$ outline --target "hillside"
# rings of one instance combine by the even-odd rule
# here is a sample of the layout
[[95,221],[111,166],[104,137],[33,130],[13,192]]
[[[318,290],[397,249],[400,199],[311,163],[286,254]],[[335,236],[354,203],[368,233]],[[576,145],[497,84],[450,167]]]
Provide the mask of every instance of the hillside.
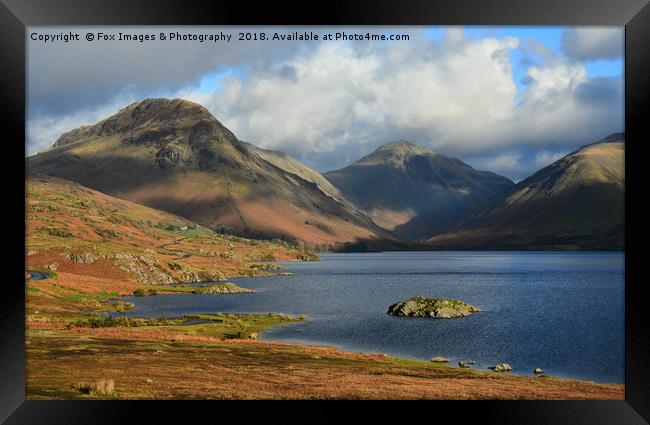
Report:
[[[281,242],[255,241],[232,236],[220,235],[180,217],[109,196],[74,183],[56,178],[31,178],[27,182],[26,266],[28,270],[45,270],[57,274],[57,284],[44,302],[65,306],[67,297],[71,301],[85,299],[87,293],[107,292],[129,294],[138,287],[183,282],[222,281],[231,276],[265,274],[250,266],[259,262],[276,260],[313,259],[314,255]],[[41,299],[46,293],[40,292],[29,295]]]
[[247,147],[268,162],[285,171],[295,174],[300,177],[317,185],[324,192],[339,201],[350,204],[343,196],[341,192],[334,186],[323,176],[315,170],[301,163],[289,155],[283,152],[264,149],[258,147],[252,144],[244,142]]
[[394,231],[399,236],[413,240],[424,239],[452,227],[469,214],[476,211],[486,202],[515,185],[509,179],[487,171],[478,171],[457,159],[444,156],[405,141],[398,141],[381,146],[369,155],[344,168],[324,173],[325,177],[347,198],[367,213],[378,225]]
[[295,168],[298,161],[286,160],[280,165],[274,154],[255,149],[240,141],[201,105],[179,99],[148,99],[124,108],[114,115],[94,125],[81,127],[62,135],[50,149],[27,159],[28,170],[32,175],[43,174],[64,178],[113,196],[182,216],[210,229],[255,238],[280,238],[291,241],[301,241],[312,247],[325,248],[347,242],[393,240],[393,236],[373,223],[367,216],[336,198],[314,172],[307,178],[303,168],[300,172],[287,171],[289,165]]
[[614,134],[599,142],[584,146],[560,159],[517,184],[496,207],[475,215],[451,231],[433,237],[429,242],[432,247],[442,249],[624,249],[624,134]]

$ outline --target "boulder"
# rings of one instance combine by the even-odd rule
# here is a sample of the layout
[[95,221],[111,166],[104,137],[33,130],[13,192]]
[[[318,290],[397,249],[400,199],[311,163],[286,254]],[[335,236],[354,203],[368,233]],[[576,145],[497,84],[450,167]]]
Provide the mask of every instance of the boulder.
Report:
[[543,372],[544,371],[540,368],[535,368],[533,372],[536,374],[542,374]]
[[498,364],[490,368],[494,371],[497,372],[505,372],[510,371],[513,369],[512,368],[509,364],[505,363],[501,363],[503,364]]
[[58,269],[59,265],[59,264],[55,262],[51,264],[45,266],[45,268],[51,271],[56,271]]

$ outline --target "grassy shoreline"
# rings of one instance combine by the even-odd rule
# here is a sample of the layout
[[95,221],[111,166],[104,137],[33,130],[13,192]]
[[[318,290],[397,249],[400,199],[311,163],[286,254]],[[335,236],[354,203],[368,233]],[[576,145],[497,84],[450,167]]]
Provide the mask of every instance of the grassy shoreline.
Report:
[[[121,399],[266,399],[270,398],[309,399],[369,398],[374,399],[424,398],[429,399],[623,399],[623,385],[604,384],[547,377],[523,377],[436,365],[429,362],[402,359],[378,354],[364,354],[345,352],[329,348],[242,340],[221,341],[207,338],[167,338],[153,334],[147,336],[100,332],[96,330],[69,334],[52,331],[29,332],[27,349],[27,399],[91,399],[98,398]],[[105,379],[115,380],[115,392],[109,395],[85,394],[76,388]]]

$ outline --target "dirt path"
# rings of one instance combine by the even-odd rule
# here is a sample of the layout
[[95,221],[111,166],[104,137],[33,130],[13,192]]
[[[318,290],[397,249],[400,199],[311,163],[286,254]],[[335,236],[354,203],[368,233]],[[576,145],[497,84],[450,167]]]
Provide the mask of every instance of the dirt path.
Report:
[[[177,253],[178,252],[171,249],[167,247],[171,245],[176,245],[185,240],[189,238],[186,237],[182,237],[171,242],[157,246],[157,248],[168,251],[169,256]],[[180,255],[182,256],[171,258],[175,260],[188,258],[192,256],[192,254],[188,253],[186,253],[182,255]]]

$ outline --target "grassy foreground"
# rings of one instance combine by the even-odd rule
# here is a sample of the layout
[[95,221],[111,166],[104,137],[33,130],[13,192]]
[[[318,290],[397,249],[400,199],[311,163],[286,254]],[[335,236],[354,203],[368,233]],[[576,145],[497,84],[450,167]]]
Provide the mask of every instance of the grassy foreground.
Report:
[[[280,242],[261,242],[217,234],[175,216],[110,197],[64,181],[46,178],[28,182],[27,269],[47,274],[47,279],[26,281],[26,393],[28,399],[192,399],[323,398],[384,399],[401,398],[458,399],[624,399],[623,386],[543,377],[520,377],[395,358],[379,354],[349,353],[330,348],[259,342],[256,337],[265,329],[303,319],[279,314],[246,315],[217,313],[175,318],[116,320],[107,319],[106,312],[125,311],[133,306],[117,302],[122,295],[162,296],[166,293],[184,293],[192,297],[196,287],[172,284],[204,279],[223,281],[232,276],[267,274],[278,267],[271,260],[312,260],[313,254]],[[223,282],[210,296],[241,296],[234,285]]]
[[[622,385],[599,384],[546,377],[522,377],[457,368],[420,361],[411,361],[380,355],[348,353],[328,348],[287,345],[254,341],[220,340],[207,337],[165,338],[164,333],[150,330],[147,336],[122,331],[108,332],[104,329],[80,332],[42,331],[29,332],[27,349],[27,391],[29,399],[118,398],[123,399],[292,399],[338,398],[359,399],[623,399]],[[78,389],[107,378],[114,381],[114,392],[110,394],[86,394]]]

